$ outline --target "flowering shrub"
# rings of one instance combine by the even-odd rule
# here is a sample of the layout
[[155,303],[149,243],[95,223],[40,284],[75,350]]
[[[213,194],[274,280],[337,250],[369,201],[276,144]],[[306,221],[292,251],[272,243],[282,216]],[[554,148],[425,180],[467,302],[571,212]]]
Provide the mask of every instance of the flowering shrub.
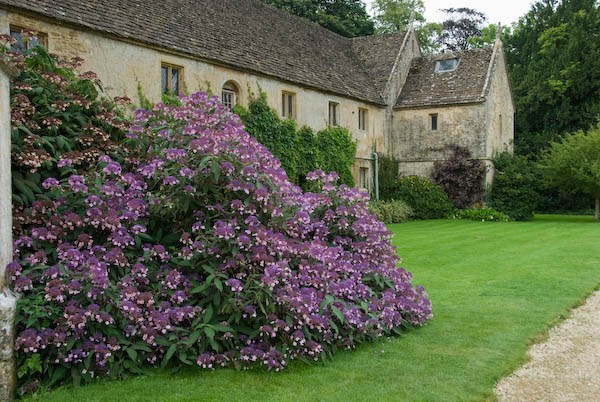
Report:
[[431,304],[424,289],[410,285],[411,274],[397,266],[398,256],[390,241],[391,232],[367,210],[367,195],[344,185],[336,186],[337,175],[315,171],[306,177],[322,189],[317,193],[303,193],[291,183],[275,158],[244,131],[237,116],[231,114],[213,97],[200,93],[180,98],[182,106],[158,104],[151,110],[138,110],[119,159],[101,156],[95,173],[85,176],[74,174],[62,180],[47,178],[44,183],[56,201],[36,202],[26,212],[41,224],[15,240],[15,260],[6,270],[12,288],[24,295],[20,298],[16,345],[21,385],[33,390],[40,380],[48,387],[65,381],[86,382],[97,376],[117,377],[140,372],[145,365],[195,364],[208,369],[231,365],[237,368],[261,366],[280,371],[294,358],[318,359],[339,349],[397,331],[406,326],[422,326],[431,315]]
[[[101,155],[114,150],[116,144],[122,139],[129,122],[123,118],[113,102],[99,98],[100,82],[93,72],[76,73],[84,59],[76,58],[65,60],[55,55],[50,55],[43,46],[38,45],[22,52],[12,51],[10,47],[16,42],[10,35],[0,35],[0,53],[19,69],[19,75],[11,81],[12,169],[13,196],[16,216],[16,230],[20,231],[23,206],[29,206],[36,200],[48,199],[40,183],[48,177],[60,178],[71,171],[70,166],[84,172]],[[35,31],[24,30],[22,34],[26,41],[35,38]],[[119,102],[128,103],[128,98],[115,98]]]

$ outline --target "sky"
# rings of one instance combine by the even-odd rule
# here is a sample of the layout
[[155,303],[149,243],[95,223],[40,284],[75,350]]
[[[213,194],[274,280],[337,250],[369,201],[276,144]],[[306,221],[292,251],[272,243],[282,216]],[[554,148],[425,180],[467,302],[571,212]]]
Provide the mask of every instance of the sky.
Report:
[[[524,15],[530,10],[533,0],[423,0],[425,7],[425,17],[428,22],[442,22],[445,18],[445,14],[439,11],[439,9],[465,7],[475,9],[484,13],[488,19],[487,23],[496,23],[500,22],[504,25],[511,25],[512,22],[517,22],[519,18]],[[370,13],[371,4],[374,0],[364,0],[367,5],[367,9]]]

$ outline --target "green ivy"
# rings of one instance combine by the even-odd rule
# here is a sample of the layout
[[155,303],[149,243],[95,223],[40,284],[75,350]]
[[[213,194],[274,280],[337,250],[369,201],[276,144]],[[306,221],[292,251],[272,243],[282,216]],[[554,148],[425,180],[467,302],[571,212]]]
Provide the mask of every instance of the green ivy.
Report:
[[352,173],[351,167],[354,163],[357,145],[355,140],[353,140],[351,134],[345,127],[330,127],[317,133],[317,140],[319,152],[318,155],[318,162],[319,168],[326,172],[334,171],[339,174],[341,183],[354,187],[354,179]]
[[282,120],[268,104],[265,92],[261,92],[259,96],[251,98],[247,109],[238,105],[234,107],[233,112],[239,116],[244,124],[247,132],[268,148],[280,161],[282,166],[292,181],[306,190],[310,190],[311,182],[307,182],[305,178],[308,172],[320,169],[327,172],[334,171],[339,174],[341,183],[354,187],[354,178],[352,174],[352,167],[354,163],[356,150],[356,143],[347,129],[340,127],[329,127],[316,133],[309,127],[305,126],[298,129],[295,121],[291,119]]

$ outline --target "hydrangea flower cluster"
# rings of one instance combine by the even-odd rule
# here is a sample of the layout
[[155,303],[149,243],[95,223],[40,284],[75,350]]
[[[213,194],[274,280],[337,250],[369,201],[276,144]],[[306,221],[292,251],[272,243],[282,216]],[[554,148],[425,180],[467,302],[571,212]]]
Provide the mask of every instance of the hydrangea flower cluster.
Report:
[[34,360],[42,362],[40,370],[30,372],[28,378],[57,383],[72,377],[75,382],[105,375],[116,377],[138,372],[144,365],[195,364],[207,369],[232,365],[237,368],[262,366],[279,372],[293,359],[302,357],[316,360],[344,348],[394,332],[406,326],[421,326],[432,316],[430,302],[424,288],[411,286],[411,274],[397,266],[399,259],[390,241],[391,232],[367,210],[367,195],[344,185],[336,186],[337,174],[315,171],[307,177],[320,185],[320,193],[304,193],[292,184],[272,154],[245,132],[238,118],[204,92],[180,98],[181,106],[158,104],[151,110],[138,110],[119,157],[101,156],[95,175],[73,175],[60,181],[48,178],[44,183],[55,201],[36,202],[27,212],[37,223],[15,241],[15,260],[6,270],[14,290],[23,293],[16,346],[21,367]]

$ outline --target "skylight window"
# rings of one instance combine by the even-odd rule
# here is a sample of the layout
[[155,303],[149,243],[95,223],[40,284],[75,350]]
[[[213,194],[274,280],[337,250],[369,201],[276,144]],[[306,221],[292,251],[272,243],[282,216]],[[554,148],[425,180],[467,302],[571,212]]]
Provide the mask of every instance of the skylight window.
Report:
[[456,58],[453,59],[439,60],[436,63],[435,72],[448,72],[456,70],[460,62],[460,59]]

